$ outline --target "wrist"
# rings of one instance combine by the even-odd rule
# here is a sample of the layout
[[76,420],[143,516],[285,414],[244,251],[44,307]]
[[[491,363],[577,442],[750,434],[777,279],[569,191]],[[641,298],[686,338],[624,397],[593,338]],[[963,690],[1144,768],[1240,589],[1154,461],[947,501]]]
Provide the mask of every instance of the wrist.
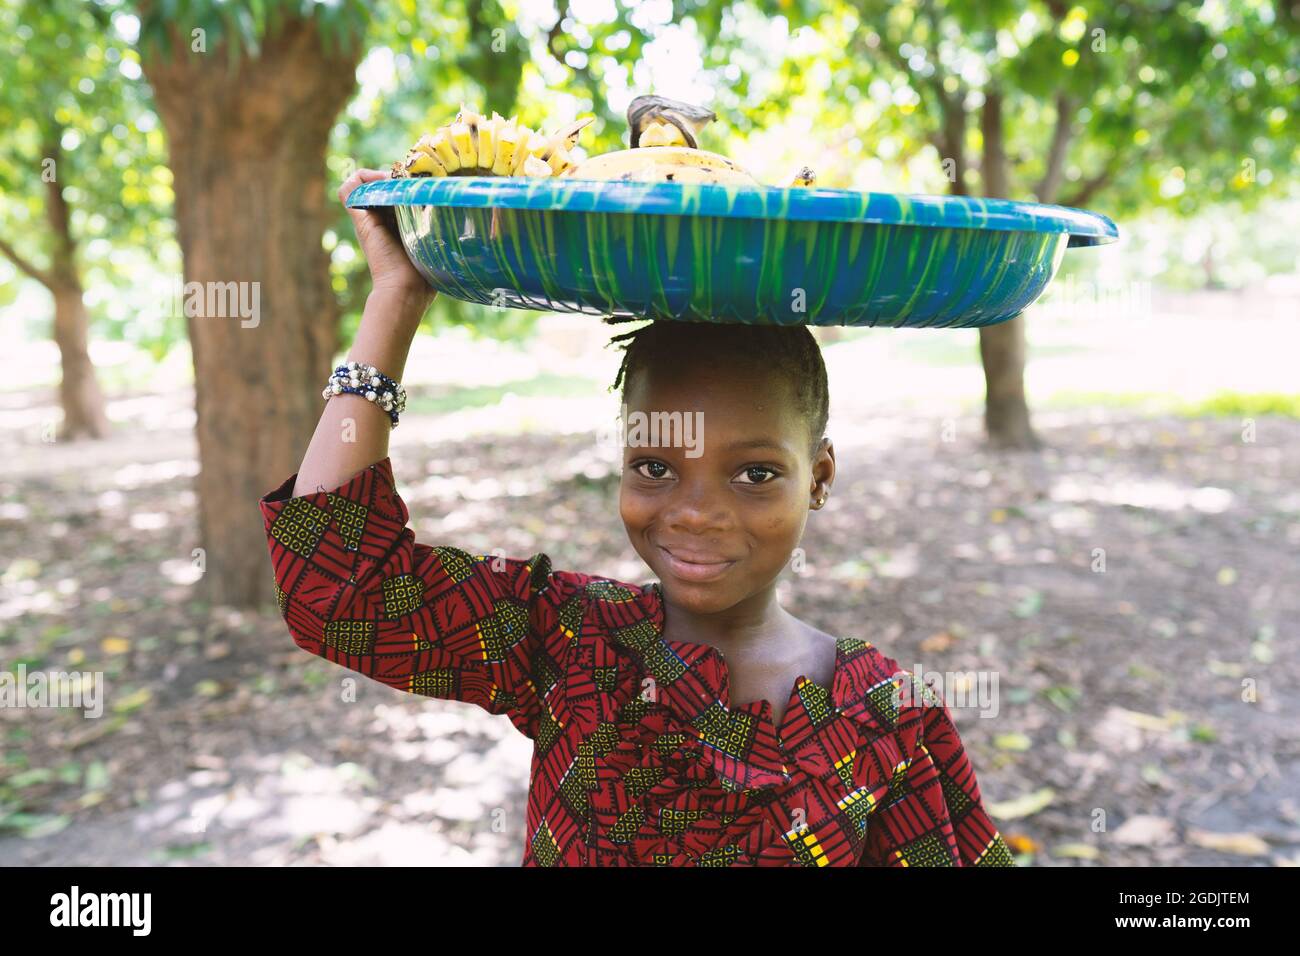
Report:
[[367,297],[363,313],[363,321],[372,316],[413,328],[418,325],[423,315],[436,296],[436,290],[422,282],[419,286],[395,283],[391,284],[375,285]]

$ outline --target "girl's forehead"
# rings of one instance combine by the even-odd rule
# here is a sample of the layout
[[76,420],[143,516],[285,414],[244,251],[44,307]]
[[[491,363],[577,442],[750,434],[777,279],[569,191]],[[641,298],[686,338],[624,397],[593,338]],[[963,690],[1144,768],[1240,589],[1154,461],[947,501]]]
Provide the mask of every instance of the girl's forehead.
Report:
[[707,433],[718,438],[773,439],[780,441],[802,434],[804,427],[795,390],[778,374],[764,374],[763,370],[721,361],[715,369],[697,359],[685,359],[679,369],[660,367],[640,370],[624,391],[621,410],[625,416],[692,415]]
[[743,405],[759,411],[794,404],[794,389],[784,375],[747,365],[740,366],[722,361],[709,365],[692,356],[677,368],[640,369],[624,389],[624,401],[631,407],[676,409],[703,404],[726,405]]

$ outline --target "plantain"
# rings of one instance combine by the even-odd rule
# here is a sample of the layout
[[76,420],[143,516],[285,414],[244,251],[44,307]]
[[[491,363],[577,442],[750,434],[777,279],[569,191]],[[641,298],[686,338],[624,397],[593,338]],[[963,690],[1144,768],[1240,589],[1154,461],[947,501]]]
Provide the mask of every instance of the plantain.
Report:
[[393,177],[448,176],[519,176],[535,178],[559,175],[573,168],[573,160],[569,153],[577,144],[581,130],[593,121],[593,117],[581,118],[548,135],[520,124],[517,117],[505,118],[494,111],[490,119],[463,103],[454,120],[421,137],[403,159],[391,165]]
[[[629,105],[627,115],[630,132],[630,148],[594,156],[559,173],[573,179],[759,185],[758,180],[738,164],[722,155],[699,148],[697,137],[707,124],[718,117],[709,109],[656,96],[637,96]],[[791,186],[811,186],[815,181],[815,172],[804,166],[795,176]]]
[[684,146],[652,146],[610,152],[592,157],[575,166],[564,175],[576,179],[693,183],[738,184],[757,185],[759,181],[733,161],[716,153]]
[[[655,145],[684,145],[691,148],[698,148],[697,134],[710,122],[717,118],[716,114],[705,108],[653,95],[644,95],[634,98],[628,106],[627,115],[630,133],[630,148]],[[643,143],[639,139],[655,125],[677,130],[675,134],[668,134],[666,130],[653,133],[658,138],[665,138],[663,142]]]
[[656,96],[637,96],[629,105],[627,113],[631,148],[597,155],[567,169],[562,174],[574,179],[757,185],[757,180],[735,162],[722,155],[698,148],[697,136],[706,125],[716,118],[716,114],[704,108]]
[[[578,162],[573,155],[582,132],[594,119],[590,116],[580,118],[547,135],[520,123],[517,116],[506,118],[494,111],[489,118],[463,102],[454,120],[419,138],[404,159],[392,164],[392,176],[503,176],[532,178],[563,177],[572,179],[758,185],[756,178],[730,158],[699,148],[698,135],[717,116],[709,109],[649,94],[633,99],[627,110],[631,148],[600,154]],[[810,187],[816,182],[815,172],[803,166],[788,183],[792,187]]]
[[804,166],[798,171],[790,184],[791,187],[810,187],[814,185],[816,180],[816,173],[810,167]]

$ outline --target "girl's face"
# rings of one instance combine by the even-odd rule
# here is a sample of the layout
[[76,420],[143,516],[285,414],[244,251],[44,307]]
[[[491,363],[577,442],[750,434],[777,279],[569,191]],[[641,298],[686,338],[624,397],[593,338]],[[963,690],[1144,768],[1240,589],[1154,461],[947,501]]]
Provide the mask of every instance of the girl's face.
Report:
[[639,370],[627,391],[620,512],[633,547],[655,573],[672,604],[702,614],[726,610],[774,583],[800,541],[812,503],[829,490],[834,476],[834,456],[829,440],[821,441],[816,458],[810,461],[808,426],[797,408],[790,382],[732,366]]

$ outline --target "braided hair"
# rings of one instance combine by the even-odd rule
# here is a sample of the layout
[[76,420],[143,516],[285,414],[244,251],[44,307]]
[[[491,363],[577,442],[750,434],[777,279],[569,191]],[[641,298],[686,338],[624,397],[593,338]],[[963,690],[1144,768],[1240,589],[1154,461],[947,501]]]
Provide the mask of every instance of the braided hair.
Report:
[[[626,401],[629,381],[634,371],[681,362],[683,356],[703,354],[737,356],[771,369],[790,383],[811,436],[810,456],[815,456],[826,428],[829,411],[827,375],[819,345],[807,326],[750,325],[708,322],[654,321],[633,330],[612,337],[606,347],[617,343],[625,352],[610,391],[622,387],[621,397]],[[635,316],[606,316],[603,321],[613,324],[640,320]]]

